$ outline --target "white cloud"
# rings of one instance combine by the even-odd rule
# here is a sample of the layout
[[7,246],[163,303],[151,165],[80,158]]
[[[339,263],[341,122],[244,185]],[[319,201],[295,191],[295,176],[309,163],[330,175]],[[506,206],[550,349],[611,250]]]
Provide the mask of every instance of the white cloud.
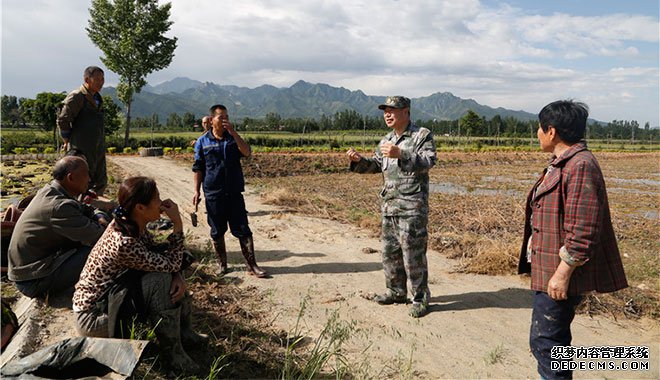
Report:
[[[358,0],[350,2],[335,0],[292,0],[285,2],[270,0],[246,0],[239,2],[208,0],[172,0],[172,33],[180,40],[171,66],[147,78],[153,84],[181,75],[204,81],[253,87],[265,84],[289,86],[299,79],[344,87],[374,95],[401,93],[416,97],[444,90],[485,104],[535,112],[546,103],[559,98],[574,97],[591,103],[592,115],[604,119],[647,119],[658,125],[658,15],[608,14],[589,17],[571,15],[560,9],[555,14],[541,15],[506,5],[488,7],[477,0],[461,1]],[[2,92],[32,97],[36,92],[70,90],[80,83],[82,69],[89,64],[97,64],[100,51],[89,42],[84,29],[87,23],[89,0],[41,0],[37,2],[2,1]],[[107,84],[117,83],[116,75],[107,72]]]

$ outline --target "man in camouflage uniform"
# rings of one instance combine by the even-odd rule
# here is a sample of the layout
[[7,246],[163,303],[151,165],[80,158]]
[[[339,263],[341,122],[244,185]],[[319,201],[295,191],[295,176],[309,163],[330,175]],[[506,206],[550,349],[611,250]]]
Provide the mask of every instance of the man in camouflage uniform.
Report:
[[380,194],[382,199],[382,259],[388,292],[375,297],[375,301],[383,305],[398,303],[406,303],[407,282],[413,296],[413,304],[409,314],[417,319],[427,313],[430,294],[428,286],[428,273],[426,253],[428,237],[427,229],[428,217],[429,170],[436,163],[436,148],[431,131],[414,125],[410,120],[410,99],[402,96],[390,96],[378,108],[384,111],[384,122],[393,130],[380,141],[379,146],[373,158],[364,158],[352,148],[346,153],[351,161],[350,170],[359,173],[374,173],[383,172],[384,186]]

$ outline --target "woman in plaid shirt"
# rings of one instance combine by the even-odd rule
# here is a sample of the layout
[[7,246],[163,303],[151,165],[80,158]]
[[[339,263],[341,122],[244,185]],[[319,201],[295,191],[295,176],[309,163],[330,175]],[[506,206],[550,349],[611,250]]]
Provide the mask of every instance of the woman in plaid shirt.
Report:
[[622,264],[611,220],[607,195],[603,176],[597,160],[587,148],[584,137],[589,110],[585,104],[567,100],[549,103],[539,112],[539,127],[537,133],[541,149],[545,152],[553,153],[552,160],[527,196],[525,230],[519,265],[519,273],[531,273],[531,289],[535,291],[530,334],[531,349],[538,362],[538,373],[545,379],[561,379],[572,378],[572,371],[553,370],[551,352],[554,346],[570,346],[572,338],[570,328],[575,312],[575,308],[582,299],[582,295],[591,291],[612,292],[628,286]]

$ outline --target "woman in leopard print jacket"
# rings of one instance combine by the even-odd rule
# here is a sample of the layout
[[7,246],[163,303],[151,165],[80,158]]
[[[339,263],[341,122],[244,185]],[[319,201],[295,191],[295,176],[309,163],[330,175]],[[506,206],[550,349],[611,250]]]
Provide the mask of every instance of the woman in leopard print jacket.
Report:
[[[190,328],[191,301],[186,292],[184,280],[180,272],[185,248],[182,221],[178,207],[174,202],[168,199],[161,201],[155,180],[144,177],[133,177],[123,181],[118,194],[119,207],[115,210],[115,217],[90,253],[75,289],[73,304],[78,330],[81,335],[99,337],[113,337],[115,333],[118,319],[130,321],[136,316],[141,319],[149,319],[155,330],[165,364],[187,372],[198,372],[200,368],[186,353],[181,344],[195,346],[206,341],[207,337],[193,332]],[[156,244],[146,228],[147,223],[158,219],[163,212],[173,223],[173,231],[164,244]]]

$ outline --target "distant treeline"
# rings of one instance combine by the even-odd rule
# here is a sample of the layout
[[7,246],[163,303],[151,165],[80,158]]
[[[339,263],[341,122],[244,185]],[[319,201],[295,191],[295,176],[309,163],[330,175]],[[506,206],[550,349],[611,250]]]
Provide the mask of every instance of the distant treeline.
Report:
[[[276,131],[298,133],[305,133],[329,131],[362,130],[384,130],[384,123],[382,117],[362,115],[353,110],[344,110],[329,116],[323,115],[318,118],[282,118],[278,113],[269,113],[263,118],[245,118],[241,120],[233,120],[238,131]],[[502,117],[498,115],[488,119],[470,110],[463,116],[455,120],[416,120],[415,124],[430,129],[438,136],[479,137],[495,138],[500,137],[518,138],[535,137],[538,122],[534,120],[521,120],[511,117]],[[42,101],[43,93],[36,99],[18,99],[14,96],[2,95],[2,127],[31,128],[37,127],[43,130],[54,131],[54,99],[49,99],[48,103]],[[642,128],[636,120],[614,120],[606,124],[594,122],[588,124],[587,139],[603,139],[655,142],[660,136],[660,129],[651,127],[647,121]],[[188,112],[183,114],[171,113],[163,123],[158,116],[133,118],[131,123],[133,132],[164,132],[201,131],[201,116]],[[105,102],[113,116],[105,118],[109,132],[122,130],[123,119],[119,117],[119,109],[110,100]],[[35,112],[35,104],[45,103],[41,112]],[[55,99],[62,100],[65,94],[53,94]]]
[[[235,127],[240,131],[268,132],[277,131],[296,133],[305,133],[329,131],[362,130],[384,130],[384,123],[382,117],[366,116],[352,110],[344,110],[329,116],[323,115],[317,119],[309,118],[283,118],[276,113],[269,113],[263,118],[245,118],[241,120],[234,120]],[[494,137],[513,137],[522,138],[535,136],[538,125],[537,121],[520,120],[512,117],[501,117],[497,115],[490,119],[478,115],[472,111],[468,111],[462,118],[455,120],[415,120],[416,125],[428,128],[438,135],[449,136]],[[656,141],[660,135],[660,129],[651,128],[647,121],[643,127],[636,121],[615,120],[606,124],[594,122],[588,124],[587,139],[604,139],[640,141]],[[161,123],[157,115],[147,118],[133,118],[132,127],[134,132],[150,131],[153,125],[154,131],[189,131],[201,129],[201,120],[189,112],[182,115],[171,113],[165,123]]]

